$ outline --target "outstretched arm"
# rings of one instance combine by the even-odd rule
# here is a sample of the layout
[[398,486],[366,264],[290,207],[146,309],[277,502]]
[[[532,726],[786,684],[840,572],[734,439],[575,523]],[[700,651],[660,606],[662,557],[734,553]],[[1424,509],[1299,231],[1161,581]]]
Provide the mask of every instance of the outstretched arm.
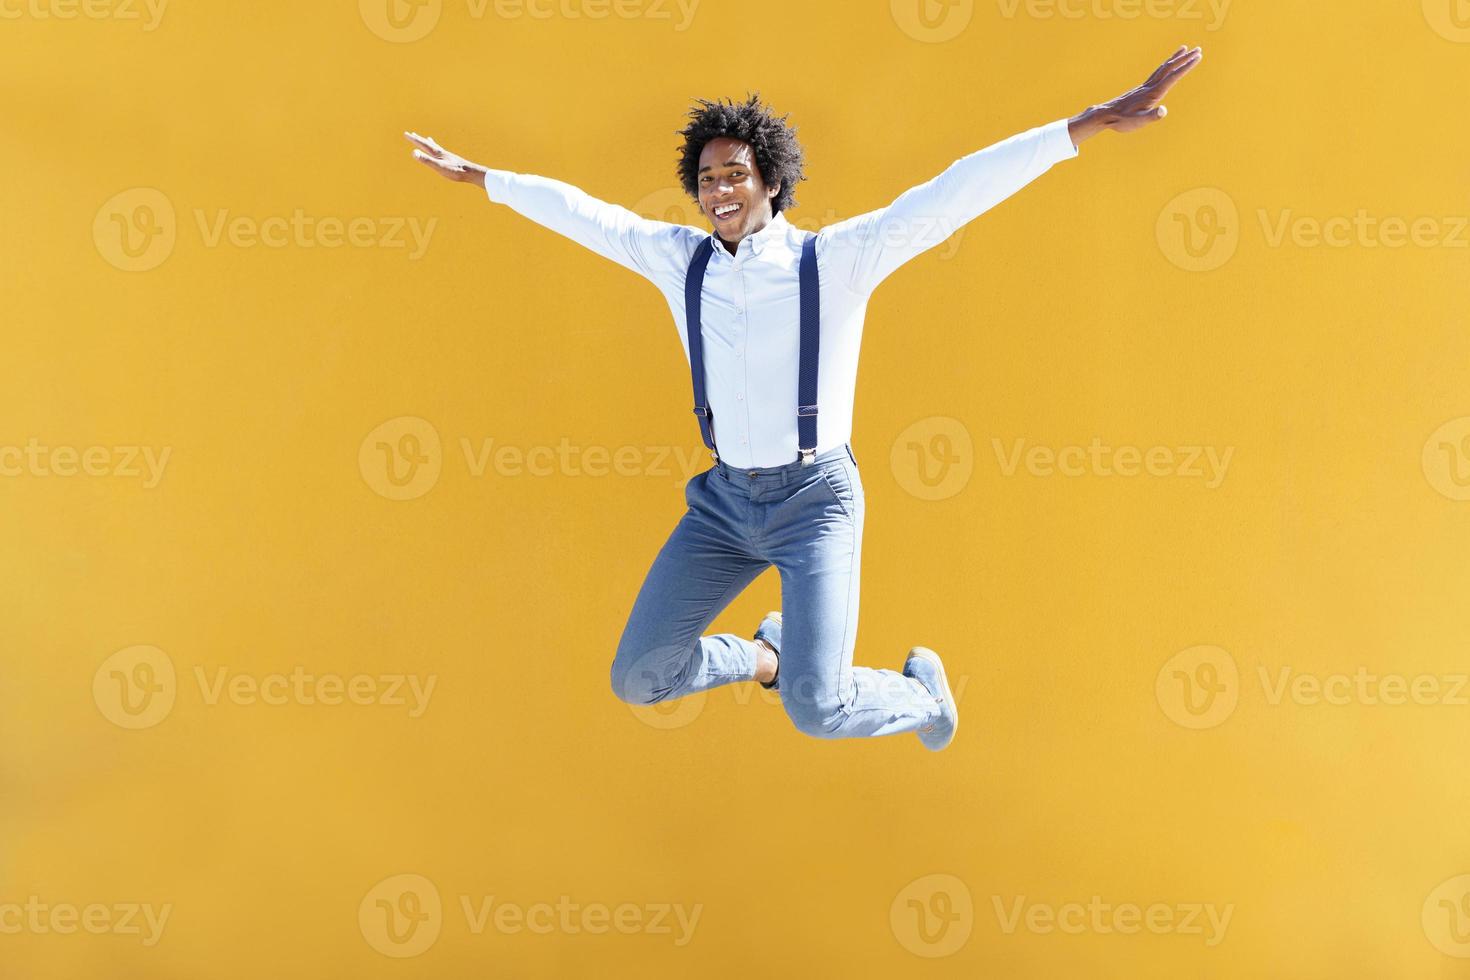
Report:
[[853,290],[866,295],[898,267],[950,237],[958,229],[1020,190],[1060,161],[1077,157],[1080,142],[1106,129],[1129,133],[1166,116],[1161,100],[1173,85],[1200,61],[1201,49],[1182,47],[1138,87],[1109,102],[1089,107],[1077,116],[1037,127],[965,156],[927,182],[907,190],[886,207],[823,228],[822,264]]
[[481,187],[492,201],[506,205],[518,213],[657,283],[659,274],[674,260],[678,226],[645,218],[625,208],[595,198],[572,185],[550,178],[483,167],[440,147],[432,138],[406,132],[405,136],[414,147],[413,156],[447,179]]

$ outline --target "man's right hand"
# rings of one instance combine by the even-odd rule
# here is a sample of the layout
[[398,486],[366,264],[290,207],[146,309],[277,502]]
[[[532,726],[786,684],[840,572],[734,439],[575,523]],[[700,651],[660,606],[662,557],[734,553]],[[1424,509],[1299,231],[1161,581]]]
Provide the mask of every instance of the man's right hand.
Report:
[[485,172],[482,167],[443,149],[432,138],[420,136],[410,132],[404,132],[405,137],[415,146],[413,156],[447,179],[475,184],[483,189]]

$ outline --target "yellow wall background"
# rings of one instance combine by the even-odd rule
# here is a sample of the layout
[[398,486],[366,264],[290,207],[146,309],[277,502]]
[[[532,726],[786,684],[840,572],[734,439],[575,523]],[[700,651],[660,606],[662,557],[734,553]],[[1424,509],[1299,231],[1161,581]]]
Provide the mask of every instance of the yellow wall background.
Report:
[[[462,0],[318,4],[4,0],[1,31],[5,379],[0,392],[3,683],[0,687],[0,976],[14,978],[838,976],[1470,978],[1465,598],[1470,582],[1470,342],[1464,310],[1470,133],[1462,123],[1470,28],[1462,3],[973,2],[824,4],[655,0],[476,6]],[[485,165],[563,178],[604,199],[669,213],[677,130],[691,99],[760,92],[799,125],[809,164],[792,220],[809,228],[878,207],[971,150],[1122,93],[1181,43],[1203,44],[1205,63],[1169,97],[1169,119],[1129,138],[1108,134],[886,282],[869,306],[853,444],[869,497],[858,662],[895,668],[915,643],[945,654],[965,721],[950,751],[930,755],[912,737],[827,743],[798,736],[776,702],[744,686],[659,711],[635,712],[611,696],[606,669],[644,573],[683,509],[681,459],[703,467],[684,361],[664,301],[639,278],[416,164],[400,134],[413,129]],[[1058,451],[1098,445],[1230,451],[1213,487],[1174,455],[1166,476],[1004,464],[1017,445]],[[468,460],[486,445],[627,448],[624,475],[559,464],[544,477]],[[748,635],[780,593],[769,570],[712,627]],[[369,435],[421,452],[420,486],[393,487]],[[358,243],[332,247],[329,218],[357,223]],[[416,717],[406,678],[435,685]],[[299,670],[327,687],[271,687]]]

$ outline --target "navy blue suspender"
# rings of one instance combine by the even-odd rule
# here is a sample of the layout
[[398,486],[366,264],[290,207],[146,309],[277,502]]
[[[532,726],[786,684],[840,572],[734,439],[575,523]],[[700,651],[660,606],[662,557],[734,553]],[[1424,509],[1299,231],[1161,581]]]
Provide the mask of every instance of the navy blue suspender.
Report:
[[694,412],[698,417],[703,443],[709,448],[714,459],[718,461],[712,436],[712,416],[708,404],[705,388],[701,318],[701,292],[706,269],[713,250],[713,238],[705,238],[697,248],[686,276],[685,290],[686,322],[694,398]]
[[[803,241],[799,270],[800,306],[800,348],[798,370],[798,459],[804,464],[811,462],[816,453],[818,405],[818,366],[820,343],[820,302],[815,243],[817,238],[814,232]],[[687,272],[685,287],[686,322],[694,401],[694,413],[698,417],[702,439],[715,461],[719,460],[713,437],[713,417],[706,394],[701,321],[701,295],[706,269],[714,248],[713,237],[707,237],[697,247]]]
[[820,319],[820,307],[815,245],[817,236],[814,232],[804,240],[800,264],[800,347],[798,377],[798,425],[799,457],[803,463],[810,463],[814,457],[817,441],[819,329]]

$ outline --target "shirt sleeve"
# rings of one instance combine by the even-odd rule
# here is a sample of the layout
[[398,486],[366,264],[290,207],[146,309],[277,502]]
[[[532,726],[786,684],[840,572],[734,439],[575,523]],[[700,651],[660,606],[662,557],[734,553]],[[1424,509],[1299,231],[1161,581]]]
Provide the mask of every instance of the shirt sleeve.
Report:
[[573,185],[547,177],[490,169],[485,174],[485,191],[492,202],[503,204],[527,218],[645,277],[657,285],[677,263],[676,252],[680,246],[682,226],[644,218],[629,209],[597,199]]
[[1066,118],[1023,132],[961,158],[931,180],[905,191],[888,206],[823,228],[821,234],[826,239],[821,256],[824,266],[833,270],[852,290],[867,295],[900,266],[950,237],[955,231],[1030,183],[1058,161],[1075,158],[1079,153],[1070,136]]

